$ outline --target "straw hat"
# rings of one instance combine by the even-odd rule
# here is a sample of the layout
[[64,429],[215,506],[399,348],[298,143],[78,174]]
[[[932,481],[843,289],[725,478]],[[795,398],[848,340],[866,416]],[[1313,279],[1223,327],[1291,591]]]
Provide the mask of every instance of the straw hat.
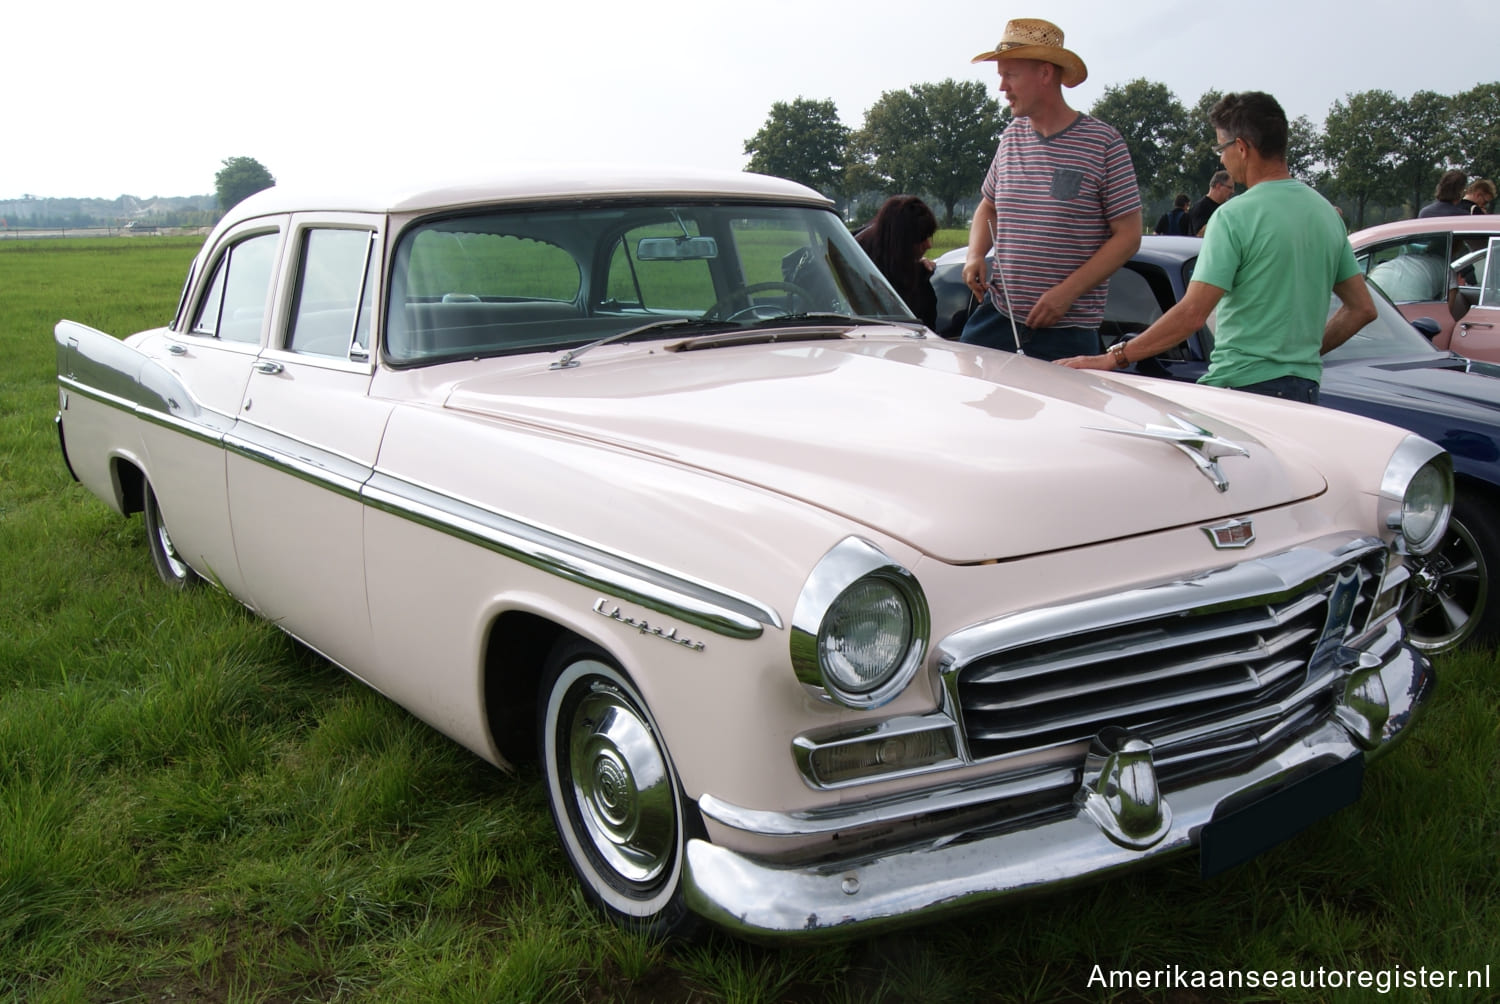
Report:
[[996,61],[1006,58],[1031,59],[1053,63],[1063,69],[1062,82],[1064,86],[1075,87],[1087,78],[1087,67],[1077,55],[1063,47],[1064,33],[1056,25],[1041,19],[1023,18],[1008,20],[1001,40],[993,50],[976,56],[971,62]]

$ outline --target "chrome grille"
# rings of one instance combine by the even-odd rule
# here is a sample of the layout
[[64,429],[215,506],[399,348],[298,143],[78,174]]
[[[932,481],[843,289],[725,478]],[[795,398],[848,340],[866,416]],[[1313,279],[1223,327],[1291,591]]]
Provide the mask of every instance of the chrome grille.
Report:
[[[1211,572],[1192,581],[1171,583],[1002,619],[955,635],[939,645],[945,681],[962,726],[970,758],[978,760],[1088,740],[1105,725],[1169,739],[1175,733],[1192,733],[1197,745],[1222,722],[1231,746],[1255,745],[1255,730],[1272,731],[1290,717],[1300,718],[1327,706],[1327,687],[1316,686],[1326,676],[1330,685],[1337,674],[1309,671],[1315,652],[1328,631],[1334,651],[1365,633],[1381,587],[1386,553],[1374,540],[1334,552],[1303,548]],[[1341,576],[1356,591],[1347,623],[1341,613],[1330,619],[1330,599]]]

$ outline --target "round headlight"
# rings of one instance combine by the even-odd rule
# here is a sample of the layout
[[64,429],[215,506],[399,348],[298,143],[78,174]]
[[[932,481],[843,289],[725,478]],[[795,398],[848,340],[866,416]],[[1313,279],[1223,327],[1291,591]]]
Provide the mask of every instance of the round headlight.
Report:
[[931,618],[923,591],[912,573],[868,541],[848,536],[827,552],[808,575],[793,612],[789,642],[792,670],[799,681],[820,697],[856,709],[876,708],[896,698],[915,676],[925,657]]
[[867,695],[883,686],[904,663],[910,650],[913,633],[912,612],[903,592],[895,583],[878,576],[858,580],[839,595],[825,617],[818,636],[818,656],[827,681],[838,691],[850,696]]
[[1436,545],[1446,523],[1451,492],[1446,471],[1430,461],[1418,470],[1408,485],[1402,501],[1401,518],[1401,531],[1410,549],[1415,553],[1426,553]]
[[1453,502],[1454,491],[1451,456],[1429,440],[1412,435],[1400,443],[1388,462],[1381,484],[1382,519],[1385,529],[1399,532],[1401,545],[1405,551],[1419,555],[1429,553],[1437,547],[1445,533]]

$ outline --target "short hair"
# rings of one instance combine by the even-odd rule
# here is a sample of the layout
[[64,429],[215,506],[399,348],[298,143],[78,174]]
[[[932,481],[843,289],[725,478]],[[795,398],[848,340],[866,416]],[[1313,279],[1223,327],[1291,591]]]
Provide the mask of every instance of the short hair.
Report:
[[1451,169],[1444,172],[1438,181],[1434,194],[1436,200],[1444,202],[1456,202],[1461,199],[1466,187],[1468,179],[1464,171],[1456,169]]
[[1174,208],[1187,208],[1191,203],[1190,197],[1185,193],[1178,193],[1174,200]]
[[1287,147],[1288,125],[1285,113],[1275,98],[1264,92],[1227,93],[1212,108],[1209,115],[1211,124],[1230,137],[1243,140],[1265,158],[1285,158]]
[[1492,201],[1496,199],[1497,191],[1495,184],[1487,179],[1481,178],[1474,180],[1468,187],[1467,192],[1478,192],[1488,201]]
[[1215,172],[1210,181],[1210,188],[1216,186],[1223,185],[1232,187],[1233,184],[1228,171],[1222,169]]

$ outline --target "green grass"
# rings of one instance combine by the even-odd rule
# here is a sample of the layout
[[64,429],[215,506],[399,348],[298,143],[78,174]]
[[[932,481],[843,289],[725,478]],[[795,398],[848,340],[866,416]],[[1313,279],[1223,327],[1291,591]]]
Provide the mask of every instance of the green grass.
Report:
[[120,335],[170,317],[194,243],[164,239],[0,243],[0,681],[0,1001],[692,1001],[759,1002],[976,1001],[1479,1000],[1471,990],[1404,991],[1387,997],[1331,990],[1114,992],[1088,985],[1092,969],[1461,969],[1500,965],[1500,676],[1488,651],[1443,660],[1437,698],[1411,740],[1369,769],[1363,800],[1255,861],[1204,884],[1191,861],[935,925],[837,945],[774,950],[713,936],[696,945],[665,947],[606,928],[582,904],[553,835],[536,773],[502,775],[210,590],[170,594],[154,578],[140,519],[122,520],[69,480],[57,451],[51,324],[66,316]]

